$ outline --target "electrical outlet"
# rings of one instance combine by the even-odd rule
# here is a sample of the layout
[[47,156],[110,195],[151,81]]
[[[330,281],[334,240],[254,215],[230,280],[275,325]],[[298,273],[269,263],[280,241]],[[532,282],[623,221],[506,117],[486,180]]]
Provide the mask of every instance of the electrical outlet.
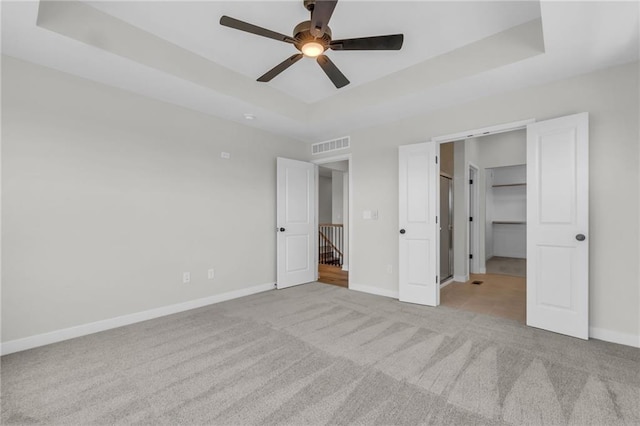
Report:
[[183,283],[188,284],[186,283],[190,283],[190,272],[184,272],[183,275]]
[[214,279],[215,273],[214,269],[213,268],[208,270],[208,279]]

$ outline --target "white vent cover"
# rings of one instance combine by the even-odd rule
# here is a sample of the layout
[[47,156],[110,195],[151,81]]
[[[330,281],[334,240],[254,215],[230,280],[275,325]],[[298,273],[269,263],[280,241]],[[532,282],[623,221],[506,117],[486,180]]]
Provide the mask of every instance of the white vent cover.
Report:
[[345,149],[350,147],[350,136],[346,136],[336,139],[312,144],[312,155],[314,155],[333,151]]

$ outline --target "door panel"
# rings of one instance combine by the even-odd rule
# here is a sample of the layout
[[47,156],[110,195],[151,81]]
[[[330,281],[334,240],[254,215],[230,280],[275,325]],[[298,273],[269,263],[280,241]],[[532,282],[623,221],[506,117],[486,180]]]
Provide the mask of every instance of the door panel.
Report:
[[539,171],[539,192],[545,196],[540,197],[539,215],[541,223],[550,224],[569,224],[575,221],[575,211],[576,169],[575,165],[576,157],[576,133],[574,128],[562,129],[556,133],[546,134],[538,139]]
[[286,222],[289,224],[307,224],[311,216],[309,198],[310,197],[309,186],[311,176],[307,168],[299,167],[286,167],[286,198],[286,206],[285,210],[286,214]]
[[289,159],[277,158],[277,288],[280,289],[308,282],[315,281],[317,272],[315,237],[317,233],[315,221],[316,188],[315,177],[315,168],[313,164]]
[[[588,264],[588,115],[584,113],[527,125],[527,324],[536,327],[584,339],[588,339]],[[586,236],[582,242],[577,239],[578,234]]]
[[308,270],[310,266],[309,263],[309,236],[305,234],[303,235],[293,235],[290,231],[285,237],[287,254],[286,259],[286,273],[289,273]]
[[436,220],[438,177],[439,170],[436,162],[435,142],[401,146],[399,150],[399,228],[405,232],[399,234],[399,301],[435,306],[439,305],[439,284],[437,278],[437,245]]

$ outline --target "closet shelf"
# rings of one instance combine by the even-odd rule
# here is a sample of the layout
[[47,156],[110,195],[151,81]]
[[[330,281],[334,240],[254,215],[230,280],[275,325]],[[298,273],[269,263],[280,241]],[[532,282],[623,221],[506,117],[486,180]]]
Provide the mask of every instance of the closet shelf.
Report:
[[495,188],[498,187],[505,187],[522,186],[526,186],[526,183],[514,183],[510,184],[503,184],[493,185],[491,186]]
[[502,224],[519,225],[523,225],[527,223],[524,221],[494,221],[491,223],[496,224]]

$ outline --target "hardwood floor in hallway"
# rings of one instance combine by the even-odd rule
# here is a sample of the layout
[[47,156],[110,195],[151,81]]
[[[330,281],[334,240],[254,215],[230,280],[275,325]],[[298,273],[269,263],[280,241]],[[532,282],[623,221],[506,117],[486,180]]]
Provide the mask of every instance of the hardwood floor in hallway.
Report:
[[341,267],[337,266],[328,265],[320,264],[318,268],[319,276],[318,281],[323,283],[330,284],[346,288],[348,288],[348,271],[344,271]]

